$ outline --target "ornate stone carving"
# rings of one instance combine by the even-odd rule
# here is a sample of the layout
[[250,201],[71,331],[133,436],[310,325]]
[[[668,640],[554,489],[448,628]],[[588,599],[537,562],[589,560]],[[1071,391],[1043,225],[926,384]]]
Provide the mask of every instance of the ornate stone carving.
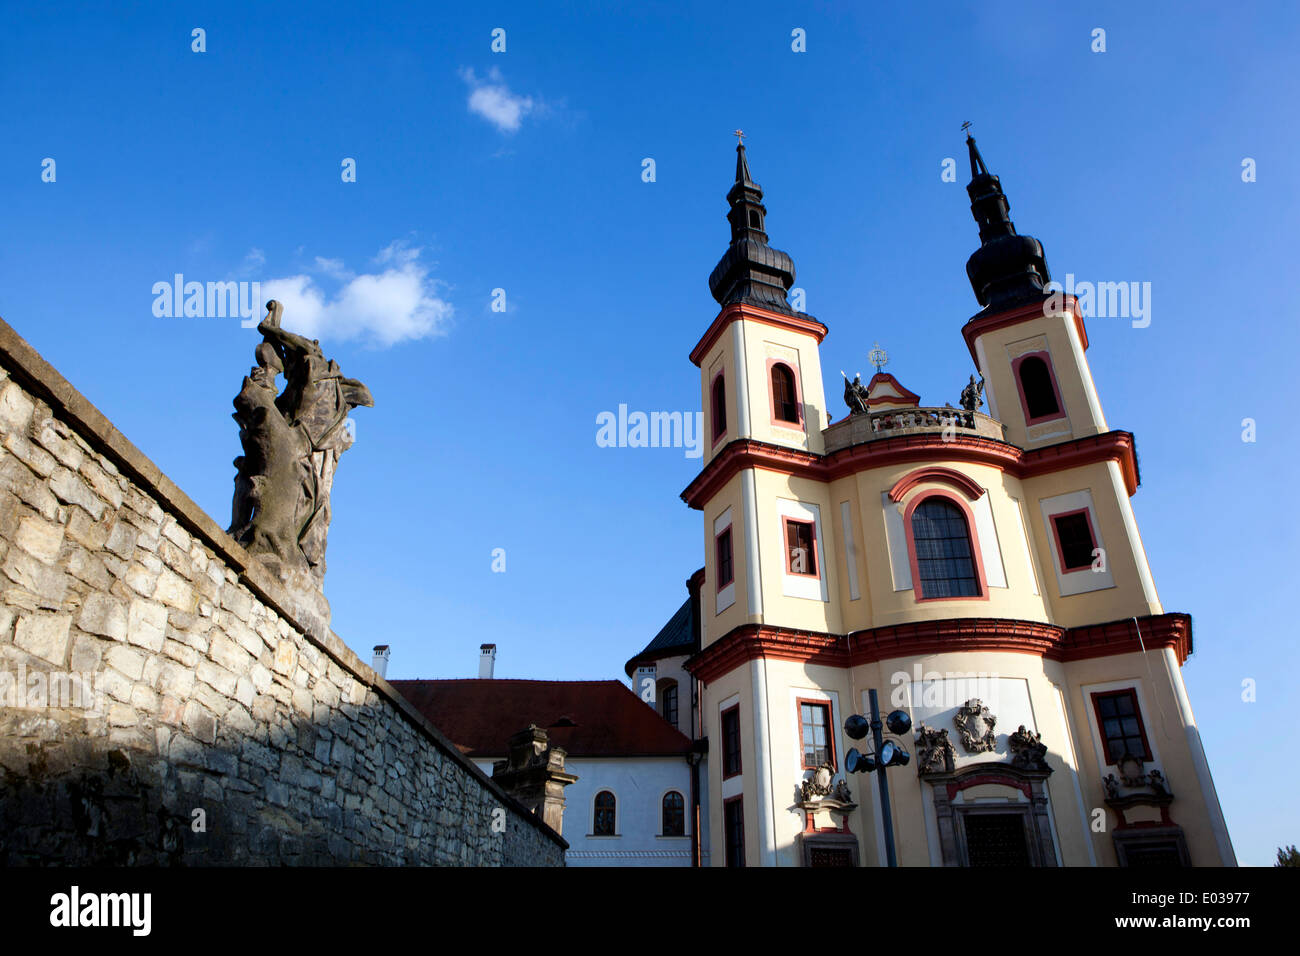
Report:
[[916,740],[918,775],[924,775],[934,773],[952,773],[955,767],[955,750],[949,739],[947,729],[936,729],[923,724],[918,727]]
[[984,389],[984,381],[982,377],[977,384],[975,375],[971,375],[968,384],[962,391],[959,401],[962,408],[972,412],[978,410],[983,404],[982,394]]
[[996,749],[995,717],[980,699],[970,699],[960,708],[954,718],[954,722],[960,733],[963,745],[968,752],[973,753],[989,752]]
[[842,371],[845,380],[844,395],[844,400],[852,415],[866,414],[868,410],[868,389],[860,382],[860,375],[856,375],[851,383]]
[[1010,753],[1010,762],[1019,769],[1052,772],[1046,762],[1047,746],[1041,743],[1041,734],[1029,731],[1021,724],[1017,731],[1008,737],[1008,745]]
[[[1118,762],[1119,779],[1113,774],[1107,775],[1103,782],[1107,795],[1107,801],[1130,800],[1135,797],[1149,798],[1139,802],[1159,803],[1172,797],[1164,777],[1157,768],[1145,773],[1143,760],[1131,755],[1127,755]],[[1134,791],[1147,791],[1144,793],[1129,793],[1126,797],[1121,795],[1121,790]]]
[[799,788],[800,802],[807,803],[828,797],[836,801],[847,804],[852,802],[852,797],[847,784],[843,779],[833,782],[834,768],[827,761],[815,770],[809,779],[801,781]]
[[[245,379],[234,404],[244,454],[234,460],[237,472],[229,533],[279,577],[289,590],[328,622],[328,606],[320,592],[325,570],[326,539],[330,520],[330,493],[339,457],[354,441],[345,421],[354,407],[374,405],[369,390],[361,382],[343,377],[336,362],[325,358],[318,342],[281,329],[282,304],[273,300],[267,303],[268,315],[257,327],[265,339],[255,349],[256,366]],[[277,395],[276,377],[283,372],[286,382],[283,392]]]

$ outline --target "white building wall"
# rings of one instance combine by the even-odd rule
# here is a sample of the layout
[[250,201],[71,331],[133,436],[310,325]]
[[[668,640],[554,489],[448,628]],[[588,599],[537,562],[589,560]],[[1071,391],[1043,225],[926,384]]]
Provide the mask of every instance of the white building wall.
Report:
[[[562,835],[570,846],[565,858],[567,866],[691,866],[691,835],[694,825],[691,803],[691,772],[685,757],[619,757],[611,758],[567,758],[565,770],[577,776],[577,781],[566,788]],[[670,790],[680,791],[685,805],[685,835],[680,837],[661,836],[661,811],[663,795]],[[594,798],[600,790],[611,790],[616,798],[616,836],[594,836]],[[490,777],[493,760],[474,761]],[[707,832],[707,804],[701,806],[703,829]],[[703,865],[709,865],[707,841],[702,845]],[[707,763],[701,765],[701,785],[707,780]]]

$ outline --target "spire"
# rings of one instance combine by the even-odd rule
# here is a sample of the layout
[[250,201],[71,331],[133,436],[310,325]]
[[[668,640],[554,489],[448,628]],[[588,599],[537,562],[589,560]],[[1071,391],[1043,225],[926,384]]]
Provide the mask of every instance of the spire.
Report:
[[737,147],[735,182],[726,196],[730,207],[727,218],[731,226],[731,243],[710,276],[709,283],[711,292],[720,305],[743,302],[789,314],[796,314],[786,300],[786,292],[793,285],[795,274],[793,262],[786,253],[770,248],[764,227],[766,214],[761,187],[752,179],[742,138]]
[[1010,204],[1002,190],[999,178],[989,172],[972,136],[968,134],[967,139],[972,179],[967,187],[972,214],[979,228],[981,246],[968,260],[967,273],[978,301],[986,312],[995,312],[1039,300],[1046,295],[1045,286],[1051,280],[1042,245],[1032,237],[1018,235],[1009,214]]

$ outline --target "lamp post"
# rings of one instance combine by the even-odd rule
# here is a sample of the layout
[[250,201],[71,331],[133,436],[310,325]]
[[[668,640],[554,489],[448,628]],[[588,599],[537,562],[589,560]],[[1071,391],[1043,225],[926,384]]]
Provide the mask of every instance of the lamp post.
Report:
[[874,748],[871,753],[863,755],[855,747],[849,750],[845,759],[845,770],[850,773],[879,772],[878,782],[888,867],[898,867],[893,830],[891,806],[884,772],[891,766],[905,766],[910,760],[910,754],[899,741],[885,739],[882,730],[887,728],[890,734],[896,737],[909,733],[912,725],[911,717],[904,710],[895,710],[888,714],[883,724],[880,717],[877,690],[869,689],[870,717],[853,714],[845,720],[844,729],[846,735],[855,740],[861,740],[870,731]]

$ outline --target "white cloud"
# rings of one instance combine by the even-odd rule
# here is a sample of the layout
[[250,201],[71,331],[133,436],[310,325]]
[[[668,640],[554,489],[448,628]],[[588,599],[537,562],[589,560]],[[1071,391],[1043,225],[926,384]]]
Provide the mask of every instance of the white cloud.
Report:
[[471,113],[476,113],[495,125],[500,132],[515,133],[520,127],[523,117],[535,111],[540,105],[530,97],[519,96],[511,92],[498,69],[494,67],[489,70],[487,78],[479,78],[472,69],[461,69],[460,75],[470,88],[468,107]]
[[329,296],[310,273],[262,281],[262,298],[279,300],[284,306],[283,327],[311,338],[341,340],[362,338],[385,348],[401,342],[445,334],[454,312],[452,305],[438,295],[439,282],[428,275],[428,269],[419,260],[421,250],[396,241],[380,252],[375,261],[383,271],[357,274],[345,268],[341,260],[316,257],[316,272],[343,283]]

